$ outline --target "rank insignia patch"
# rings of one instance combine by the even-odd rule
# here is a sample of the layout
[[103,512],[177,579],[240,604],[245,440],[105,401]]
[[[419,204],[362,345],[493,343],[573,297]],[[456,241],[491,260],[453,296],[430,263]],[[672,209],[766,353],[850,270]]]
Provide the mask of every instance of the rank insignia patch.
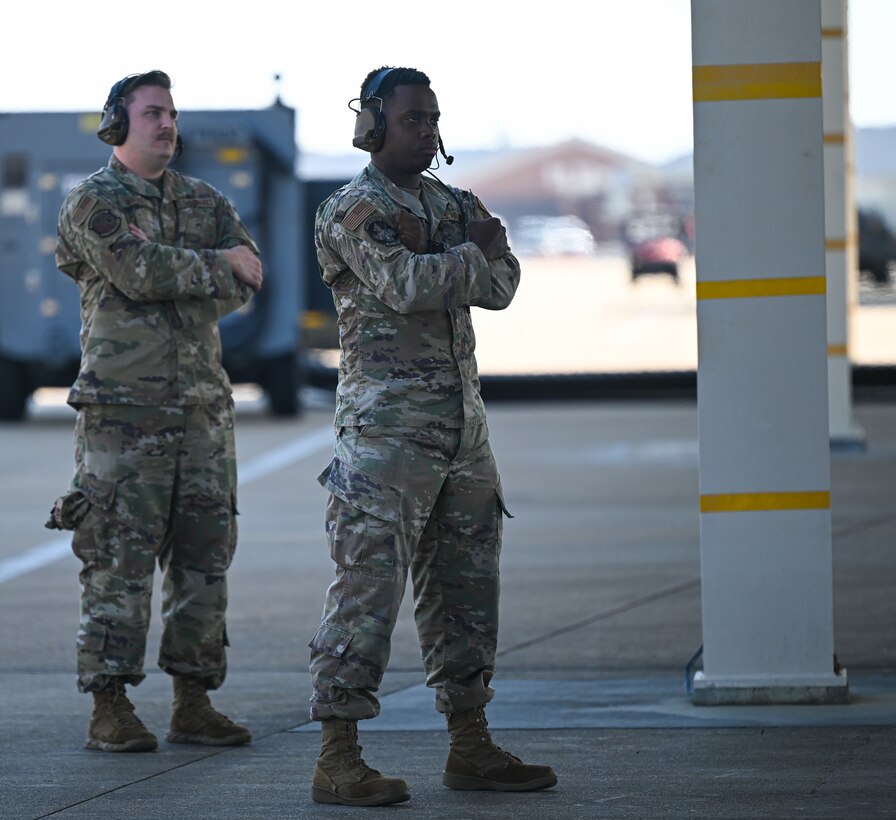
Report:
[[394,227],[379,217],[368,221],[365,225],[365,229],[370,237],[377,243],[388,246],[392,246],[400,244],[400,239]]
[[94,214],[90,219],[88,223],[88,228],[101,237],[106,237],[114,233],[119,227],[121,219],[111,211],[107,210],[103,210]]

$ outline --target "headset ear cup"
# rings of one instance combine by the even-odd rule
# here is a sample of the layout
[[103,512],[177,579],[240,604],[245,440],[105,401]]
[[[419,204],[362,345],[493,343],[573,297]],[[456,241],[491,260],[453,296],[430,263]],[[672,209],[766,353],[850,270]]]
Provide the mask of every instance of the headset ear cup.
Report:
[[363,109],[356,115],[355,129],[353,141],[353,146],[365,151],[372,152],[382,146],[373,146],[377,136],[378,122],[378,112],[371,109]]
[[101,141],[114,146],[121,145],[125,142],[128,130],[128,117],[126,108],[116,100],[104,110],[100,125],[97,131],[97,135]]

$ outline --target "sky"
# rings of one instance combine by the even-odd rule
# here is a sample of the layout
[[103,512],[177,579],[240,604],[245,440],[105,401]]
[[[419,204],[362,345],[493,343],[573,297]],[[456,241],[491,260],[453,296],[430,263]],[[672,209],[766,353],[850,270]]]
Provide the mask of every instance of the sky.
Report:
[[[0,59],[0,111],[100,111],[113,82],[129,74],[159,68],[172,75],[174,102],[180,110],[264,108],[279,97],[297,110],[299,151],[337,155],[350,153],[354,116],[346,106],[369,71],[382,65],[407,65],[428,74],[442,110],[442,134],[447,150],[533,148],[575,137],[650,162],[664,162],[690,152],[693,138],[691,92],[690,1],[681,0],[552,0],[541,17],[536,6],[505,0],[464,0],[426,4],[407,0],[318,2],[282,0],[157,0],[153,3],[34,0],[15,5],[15,25],[6,25]],[[896,125],[896,102],[888,56],[896,23],[896,0],[849,0],[850,113],[856,127]]]

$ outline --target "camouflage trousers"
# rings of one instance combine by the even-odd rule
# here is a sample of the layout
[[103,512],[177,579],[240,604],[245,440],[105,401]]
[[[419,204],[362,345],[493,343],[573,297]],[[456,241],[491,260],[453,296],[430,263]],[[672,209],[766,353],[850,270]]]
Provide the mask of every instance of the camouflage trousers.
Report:
[[103,687],[113,675],[132,685],[141,683],[156,561],[163,572],[161,615],[163,626],[158,664],[165,672],[201,677],[209,688],[218,688],[226,676],[226,574],[236,546],[234,415],[231,401],[217,406],[157,407],[84,405],[78,412],[75,441],[75,473],[68,493],[56,501],[48,526],[73,531],[72,550],[81,561],[81,610],[77,641],[78,688],[85,693]]
[[333,460],[317,480],[330,492],[326,517],[326,531],[337,574],[327,593],[320,627],[310,642],[312,683],[311,718],[366,719],[380,714],[376,693],[390,656],[391,638],[410,571],[415,605],[414,612],[427,685],[435,689],[436,710],[447,713],[471,709],[491,700],[498,628],[499,562],[505,508],[497,468],[488,440],[487,426],[483,424],[460,429],[389,427],[340,427]]

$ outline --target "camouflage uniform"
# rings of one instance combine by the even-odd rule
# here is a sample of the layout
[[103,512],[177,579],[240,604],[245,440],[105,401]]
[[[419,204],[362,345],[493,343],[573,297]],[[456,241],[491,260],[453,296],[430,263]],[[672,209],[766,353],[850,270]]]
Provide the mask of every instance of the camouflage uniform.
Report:
[[[503,309],[510,304],[519,282],[519,264],[511,253],[489,263],[477,245],[466,240],[465,223],[490,216],[473,194],[422,178],[420,199],[397,187],[372,164],[320,206],[316,222],[316,245],[324,279],[331,289],[338,314],[341,354],[335,423],[337,432],[334,459],[317,480],[330,492],[325,525],[337,576],[327,592],[321,625],[311,641],[312,719],[365,719],[379,714],[376,693],[388,661],[391,638],[409,571],[412,579],[418,633],[428,685],[436,689],[436,710],[449,713],[471,709],[491,700],[498,624],[498,566],[505,509],[497,467],[491,450],[474,354],[475,342],[469,307]],[[401,208],[413,212],[429,226],[430,253],[416,254],[405,248],[393,227],[392,212]]]
[[[67,400],[77,410],[74,476],[68,493],[57,500],[47,527],[73,530],[73,551],[81,560],[81,615],[77,641],[80,691],[100,690],[112,675],[134,686],[144,678],[143,665],[155,561],[164,569],[162,616],[164,623],[159,664],[168,673],[201,677],[209,688],[218,688],[226,676],[226,574],[236,545],[236,476],[232,390],[222,365],[218,318],[248,302],[253,291],[236,278],[220,250],[242,245],[259,252],[228,201],[208,184],[167,169],[158,186],[133,174],[113,156],[109,164],[76,187],[66,198],[60,214],[56,264],[79,285],[81,297],[81,368]],[[139,227],[150,240],[146,243],[128,232],[129,223]]]

